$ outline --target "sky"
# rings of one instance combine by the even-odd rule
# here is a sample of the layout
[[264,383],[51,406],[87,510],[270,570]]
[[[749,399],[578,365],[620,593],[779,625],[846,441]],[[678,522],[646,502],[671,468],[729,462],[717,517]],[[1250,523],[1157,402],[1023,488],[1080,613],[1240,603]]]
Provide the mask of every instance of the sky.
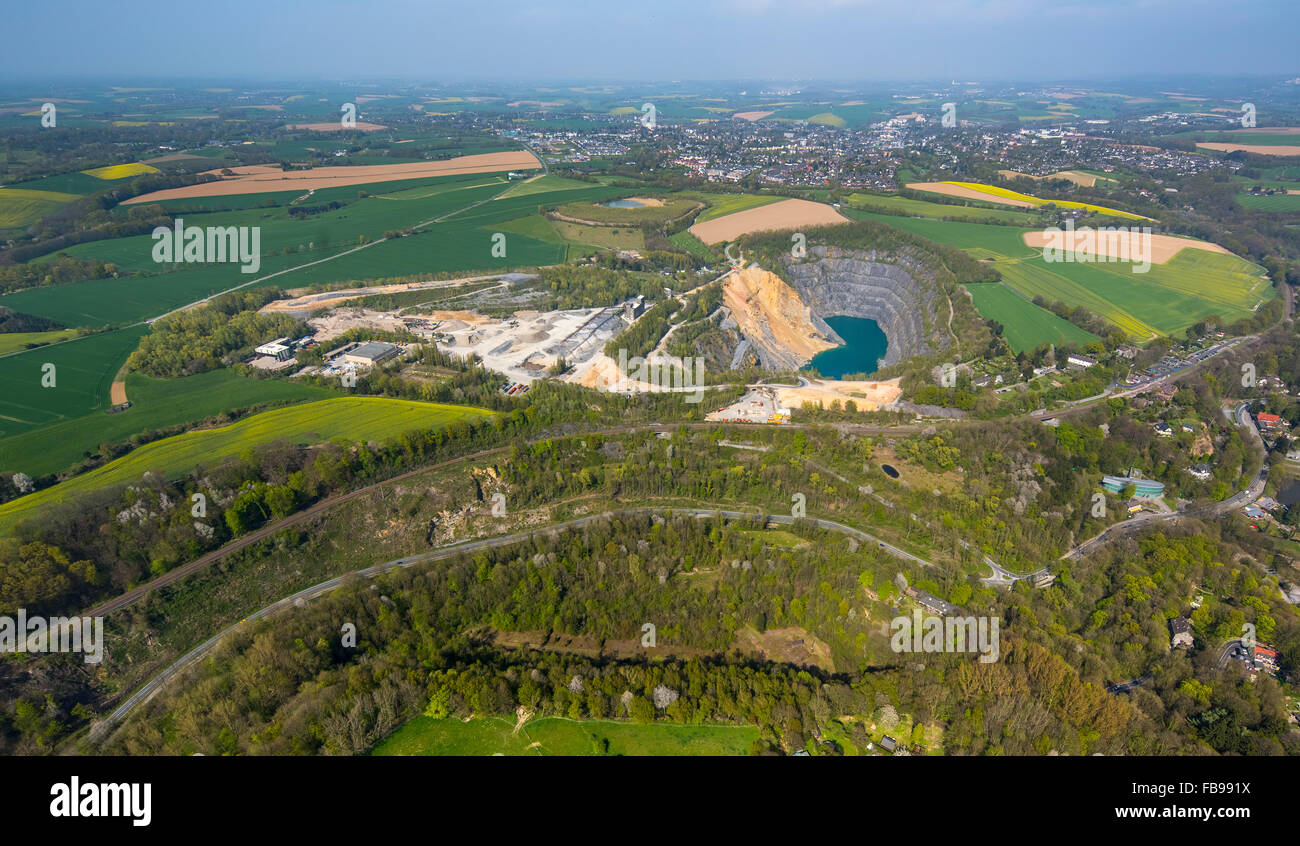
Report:
[[8,34],[0,58],[0,79],[124,78],[308,80],[405,79],[418,82],[592,80],[627,81],[700,80],[1048,80],[1191,74],[1300,76],[1300,53],[1294,49],[1300,0],[764,0],[548,0],[544,2],[376,0],[371,2],[256,0],[168,3],[127,0],[41,0],[10,4],[0,15]]

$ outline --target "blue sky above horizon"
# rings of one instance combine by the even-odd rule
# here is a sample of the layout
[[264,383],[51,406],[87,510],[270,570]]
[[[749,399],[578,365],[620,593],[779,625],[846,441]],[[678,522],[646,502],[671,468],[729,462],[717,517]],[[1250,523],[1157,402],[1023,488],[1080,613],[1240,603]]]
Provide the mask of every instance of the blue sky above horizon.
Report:
[[103,77],[294,79],[405,78],[416,80],[525,80],[900,79],[1000,80],[1117,78],[1132,75],[1300,75],[1300,62],[1291,43],[1300,21],[1300,0],[992,0],[551,0],[545,3],[468,0],[458,2],[225,0],[214,5],[91,0],[43,0],[6,9],[3,16],[9,36],[0,55],[0,76],[12,79]]

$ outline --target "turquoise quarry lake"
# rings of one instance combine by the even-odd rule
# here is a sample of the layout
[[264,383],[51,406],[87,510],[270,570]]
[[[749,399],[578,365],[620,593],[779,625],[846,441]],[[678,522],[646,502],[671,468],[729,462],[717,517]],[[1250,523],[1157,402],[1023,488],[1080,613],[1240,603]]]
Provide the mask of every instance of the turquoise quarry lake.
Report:
[[826,323],[845,341],[845,345],[820,353],[811,360],[809,367],[814,368],[824,377],[837,379],[849,374],[871,374],[878,369],[880,359],[886,354],[887,338],[876,321],[872,319],[843,316],[826,317]]

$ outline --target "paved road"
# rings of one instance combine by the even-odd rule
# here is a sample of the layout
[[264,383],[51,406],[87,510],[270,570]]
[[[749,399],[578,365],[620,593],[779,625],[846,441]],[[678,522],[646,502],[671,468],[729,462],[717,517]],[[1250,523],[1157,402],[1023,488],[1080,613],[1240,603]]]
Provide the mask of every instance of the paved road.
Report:
[[550,535],[614,518],[643,515],[689,515],[698,518],[723,518],[729,520],[763,519],[765,524],[792,525],[800,520],[868,542],[896,557],[928,567],[937,567],[933,563],[900,549],[858,529],[833,521],[815,518],[797,518],[787,515],[771,515],[758,511],[737,511],[722,509],[641,507],[595,514],[536,529],[485,539],[459,542],[427,552],[393,560],[338,576],[299,591],[252,613],[238,623],[225,628],[182,656],[143,685],[102,720],[92,725],[90,735],[92,739],[100,739],[139,706],[149,701],[169,680],[206,655],[225,637],[247,623],[265,618],[290,607],[299,607],[311,600],[337,589],[346,579],[369,579],[397,568],[446,559],[458,555],[517,543],[542,535]]
[[1215,668],[1220,669],[1225,667],[1230,659],[1231,653],[1235,648],[1246,648],[1240,639],[1232,639],[1227,641],[1220,647],[1218,655],[1215,662]]

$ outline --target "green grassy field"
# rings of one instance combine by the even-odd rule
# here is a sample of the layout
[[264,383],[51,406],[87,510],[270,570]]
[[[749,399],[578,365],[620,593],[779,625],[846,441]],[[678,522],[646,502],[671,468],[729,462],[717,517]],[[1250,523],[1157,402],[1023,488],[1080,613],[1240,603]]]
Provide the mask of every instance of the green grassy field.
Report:
[[567,241],[577,244],[582,244],[617,250],[645,250],[645,239],[641,230],[636,227],[591,226],[561,221],[552,221],[553,228]]
[[[66,250],[67,255],[111,261],[126,271],[153,275],[81,282],[70,285],[34,289],[0,297],[0,306],[56,320],[68,326],[118,325],[156,316],[167,310],[283,270],[341,254],[360,245],[362,236],[375,243],[387,232],[452,214],[482,201],[472,215],[450,217],[447,221],[429,225],[412,236],[379,244],[353,254],[258,283],[285,287],[449,270],[496,270],[532,264],[554,264],[564,260],[565,246],[522,236],[508,238],[506,258],[491,255],[493,224],[535,213],[539,200],[573,195],[606,196],[618,190],[600,186],[486,202],[508,185],[503,176],[476,173],[470,176],[418,181],[416,186],[351,201],[344,208],[298,220],[289,217],[289,207],[186,214],[186,226],[260,226],[263,257],[257,274],[244,274],[235,264],[157,266],[152,259],[153,239],[147,235],[81,244]],[[327,191],[317,191],[309,204],[325,203]]]
[[[70,327],[97,327],[128,324],[158,316],[164,312],[249,282],[257,278],[313,260],[313,255],[294,254],[264,257],[258,275],[242,274],[238,265],[226,264],[192,265],[190,269],[152,276],[94,280],[63,285],[37,288],[0,296],[0,305],[16,311],[48,318]],[[261,284],[276,285],[279,279],[270,279]],[[325,255],[342,252],[336,248]]]
[[150,470],[170,476],[180,475],[200,464],[213,464],[260,444],[281,440],[302,444],[322,443],[337,437],[360,441],[381,441],[411,430],[437,428],[461,419],[492,416],[490,411],[469,407],[372,397],[335,397],[260,413],[224,427],[194,431],[146,444],[99,468],[0,506],[0,531],[6,531],[41,506],[82,492],[135,479]]
[[[416,185],[357,199],[355,189],[344,207],[299,219],[291,217],[294,206],[234,209],[229,211],[189,212],[183,216],[186,226],[259,226],[263,263],[290,249],[302,264],[359,245],[362,237],[377,240],[390,230],[402,229],[449,214],[473,203],[491,198],[507,186],[505,178],[487,174],[476,174],[474,179],[457,178],[454,182],[427,184],[422,180]],[[153,261],[154,238],[149,234],[77,245],[65,251],[70,256],[111,261],[124,271],[142,273],[195,272],[193,267],[160,265]],[[319,206],[332,201],[328,193],[346,189],[324,189],[303,201],[302,206]]]
[[712,250],[695,236],[687,230],[683,230],[668,237],[669,241],[681,249],[703,260],[708,261],[714,260],[715,257]]
[[1289,212],[1300,211],[1300,194],[1253,195],[1246,193],[1242,193],[1237,196],[1238,203],[1245,208],[1268,212]]
[[[568,246],[562,241],[545,241],[522,234],[517,226],[505,226],[537,214],[539,207],[550,206],[561,200],[598,201],[627,191],[602,185],[585,188],[509,197],[500,197],[473,207],[463,207],[440,222],[407,237],[388,242],[340,259],[286,274],[268,283],[288,288],[315,283],[407,275],[425,272],[475,270],[489,271],[564,263]],[[505,256],[492,255],[493,236],[497,231],[507,234]]]
[[0,333],[0,356],[25,349],[28,344],[42,343],[47,344],[65,340],[75,335],[75,330],[53,330],[42,332],[12,333]]
[[768,119],[779,121],[794,121],[803,120],[813,123],[837,126],[859,126],[879,120],[885,116],[885,112],[880,107],[868,103],[859,105],[846,105],[806,104],[787,106],[777,109]]
[[556,191],[577,190],[594,187],[592,183],[547,174],[529,180],[523,181],[511,188],[504,197],[509,198],[513,197],[528,196]]
[[[77,339],[0,358],[0,439],[78,417],[109,406],[109,387],[114,375],[148,329],[137,327]],[[53,365],[54,384],[51,388],[42,385],[47,363]]]
[[974,221],[995,221],[1030,226],[1038,222],[1039,216],[1032,213],[1002,209],[935,203],[902,197],[853,193],[848,200],[854,207],[869,211],[894,211],[916,217],[960,219]]
[[1179,137],[1194,137],[1198,140],[1214,143],[1226,143],[1265,146],[1295,146],[1300,145],[1300,136],[1292,134],[1274,134],[1266,132],[1246,132],[1227,131],[1223,132],[1203,132],[1179,133]]
[[256,379],[242,376],[232,370],[218,370],[179,379],[153,379],[133,372],[126,377],[126,389],[131,408],[110,415],[102,409],[108,407],[106,387],[101,409],[0,439],[0,469],[9,472],[21,471],[36,476],[62,471],[81,461],[88,452],[96,452],[100,445],[126,442],[137,433],[201,421],[231,411],[327,398],[337,395],[330,390],[280,379]]
[[766,196],[738,193],[691,193],[690,197],[697,197],[709,205],[696,217],[696,222],[703,222],[737,212],[765,205],[783,200],[788,198],[777,196]]
[[112,186],[111,184],[84,173],[78,172],[72,172],[50,176],[31,181],[7,186],[7,188],[17,190],[21,189],[48,192],[64,193],[78,196],[93,193]]
[[1136,273],[1129,262],[1082,263],[1046,262],[1039,251],[1026,246],[1022,238],[1023,230],[1016,227],[898,217],[863,213],[866,217],[966,251],[977,258],[990,259],[1006,284],[1029,300],[1037,296],[1084,307],[1118,326],[1139,342],[1146,342],[1160,334],[1177,335],[1204,316],[1217,315],[1227,323],[1249,316],[1256,305],[1275,296],[1273,288],[1257,266],[1235,256],[1185,248],[1164,264],[1152,264],[1147,273]]
[[496,230],[504,233],[521,235],[528,238],[549,243],[564,243],[566,239],[549,219],[539,213],[514,219],[497,225]]
[[1004,337],[1015,352],[1030,351],[1044,343],[1062,344],[1067,342],[1082,343],[1098,339],[1094,335],[1037,306],[1004,284],[972,284],[966,286],[980,315],[998,322],[1004,327]]
[[564,756],[616,755],[629,756],[729,756],[746,755],[758,736],[757,728],[746,726],[695,726],[664,723],[639,724],[604,720],[571,720],[547,717],[528,722],[515,734],[513,722],[503,718],[441,719],[421,716],[407,723],[377,745],[371,754],[381,756],[440,756],[541,755]]
[[79,198],[75,194],[41,190],[33,190],[13,188],[0,188],[0,228],[13,228],[26,226],[39,221],[68,203]]

